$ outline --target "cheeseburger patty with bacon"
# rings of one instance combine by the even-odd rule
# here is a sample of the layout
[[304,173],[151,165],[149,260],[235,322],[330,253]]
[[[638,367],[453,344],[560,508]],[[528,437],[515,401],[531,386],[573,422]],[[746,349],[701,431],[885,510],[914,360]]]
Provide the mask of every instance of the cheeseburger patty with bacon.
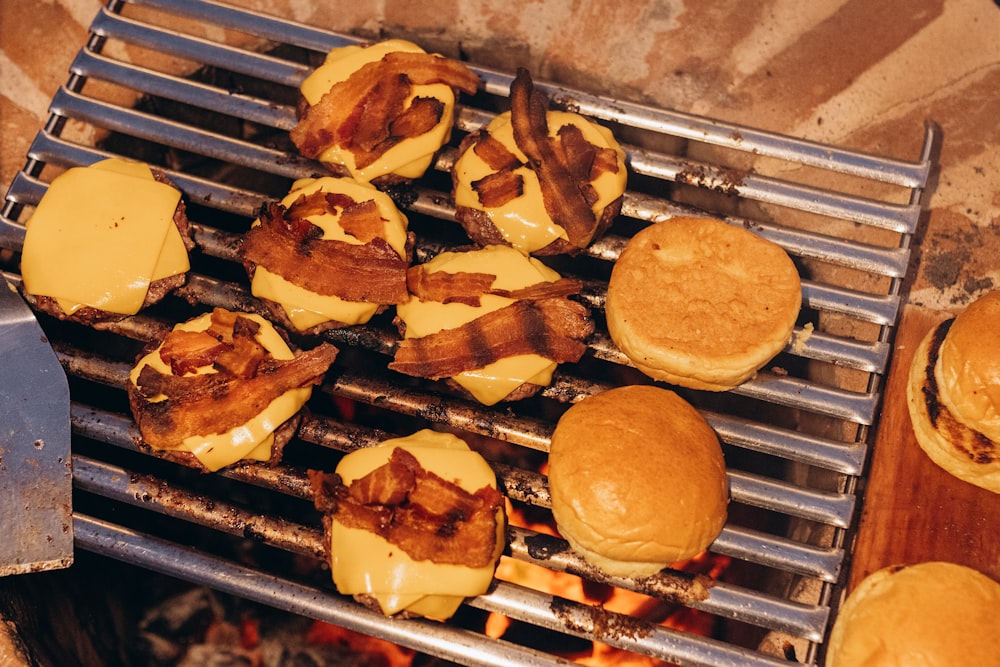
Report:
[[218,309],[177,325],[152,349],[140,357],[131,372],[127,387],[129,402],[143,441],[170,459],[211,472],[244,460],[278,463],[283,447],[296,431],[301,409],[311,396],[312,386],[320,382],[337,355],[337,349],[326,342],[308,351],[294,352],[274,327],[261,316]]
[[486,405],[526,398],[548,384],[558,363],[578,362],[587,347],[584,342],[594,330],[589,308],[569,298],[581,290],[580,281],[562,278],[554,270],[506,245],[495,245],[475,250],[444,252],[423,264],[410,267],[406,278],[411,299],[397,306],[397,324],[404,336],[389,367],[404,374],[433,379],[446,379]]

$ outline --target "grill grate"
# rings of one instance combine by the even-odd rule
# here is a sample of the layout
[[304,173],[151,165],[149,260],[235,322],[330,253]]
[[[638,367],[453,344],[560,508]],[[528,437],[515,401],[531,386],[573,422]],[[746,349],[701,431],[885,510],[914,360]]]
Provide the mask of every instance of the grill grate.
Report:
[[[85,549],[362,632],[463,664],[561,664],[556,656],[449,624],[387,620],[336,594],[330,584],[295,581],[262,565],[251,569],[206,548],[191,548],[160,520],[140,519],[138,529],[102,504],[135,506],[140,513],[302,557],[322,559],[321,528],[308,508],[307,466],[331,468],[339,453],[427,424],[445,424],[474,438],[507,443],[491,460],[506,495],[519,505],[547,510],[547,486],[539,470],[559,406],[628,380],[631,368],[609,339],[601,322],[606,272],[635,228],[662,218],[706,210],[784,246],[803,270],[803,316],[796,333],[810,333],[752,381],[720,396],[685,392],[717,431],[726,449],[734,513],[711,549],[752,573],[745,581],[719,581],[703,601],[691,601],[697,578],[675,571],[644,580],[609,579],[560,547],[560,541],[523,527],[508,530],[508,557],[687,605],[757,632],[776,631],[805,642],[807,663],[818,659],[858,505],[857,482],[865,473],[870,427],[874,425],[910,251],[936,138],[929,126],[918,163],[892,160],[535,82],[557,105],[603,120],[625,138],[633,179],[619,220],[607,236],[561,270],[585,279],[585,299],[599,323],[584,362],[559,369],[552,385],[534,399],[498,410],[483,408],[384,369],[396,336],[386,320],[326,334],[343,350],[280,467],[243,466],[212,476],[192,476],[143,452],[123,398],[127,373],[135,352],[173,322],[208,306],[255,310],[233,248],[262,202],[283,195],[292,179],[314,174],[318,166],[297,156],[284,137],[295,122],[293,93],[319,55],[358,39],[211,2],[145,0],[108,3],[91,25],[92,37],[71,66],[71,77],[53,98],[50,118],[8,191],[0,224],[3,276],[15,284],[25,221],[56,172],[116,154],[156,163],[184,191],[196,243],[191,277],[179,296],[100,333],[44,319],[43,323],[72,381],[76,544]],[[738,640],[713,639],[559,598],[515,583],[499,582],[490,593],[467,601],[470,607],[684,665],[787,665]],[[457,239],[446,177],[460,135],[486,124],[507,93],[512,76],[477,66],[485,90],[460,110],[455,141],[441,152],[435,173],[398,194],[418,235],[418,256],[426,257]],[[811,585],[816,592],[802,597],[758,582],[791,578]],[[337,414],[335,398],[367,405],[353,421]],[[837,231],[845,223],[870,231],[875,242]],[[772,172],[731,167],[751,159],[772,164]],[[225,41],[205,37],[205,25],[228,29]],[[845,272],[876,288],[859,289],[837,276]],[[677,151],[645,148],[665,141],[677,144]]]

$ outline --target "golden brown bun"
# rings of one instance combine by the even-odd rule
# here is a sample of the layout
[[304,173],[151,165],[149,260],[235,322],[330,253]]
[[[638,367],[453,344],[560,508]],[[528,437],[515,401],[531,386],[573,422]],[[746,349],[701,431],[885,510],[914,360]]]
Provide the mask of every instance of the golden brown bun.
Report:
[[842,605],[829,639],[826,667],[919,667],[939,665],[943,667],[980,667],[999,664],[1000,651],[1000,584],[974,569],[947,562],[926,562],[915,565],[887,567],[874,573],[863,580]]
[[996,425],[996,409],[1000,404],[991,400],[1000,390],[999,355],[997,329],[1000,325],[1000,301],[994,293],[973,304],[955,319],[946,320],[930,331],[915,351],[907,385],[908,410],[917,442],[932,461],[959,479],[1000,494],[1000,442],[978,428],[992,432]]
[[937,372],[942,399],[960,422],[995,441],[1000,441],[1000,290],[987,294],[970,304],[966,310],[957,316],[941,347],[940,362]]
[[651,576],[671,563],[700,554],[719,534],[727,518],[728,484],[723,456],[717,436],[698,411],[672,391],[650,386],[624,386],[589,397],[565,411],[552,436],[548,471],[553,513],[559,532],[584,559],[613,576]]
[[681,217],[653,224],[632,237],[613,268],[608,288],[606,308],[608,330],[614,342],[637,368],[651,377],[685,387],[716,391],[730,389],[750,378],[790,341],[801,303],[801,283],[796,267],[782,248],[745,230],[714,219]]

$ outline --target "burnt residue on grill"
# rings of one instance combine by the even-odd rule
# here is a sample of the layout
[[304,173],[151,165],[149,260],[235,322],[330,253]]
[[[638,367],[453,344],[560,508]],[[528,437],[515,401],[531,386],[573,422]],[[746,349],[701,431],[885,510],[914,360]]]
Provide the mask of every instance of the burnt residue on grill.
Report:
[[676,178],[677,182],[710,190],[714,192],[728,196],[740,196],[740,189],[743,185],[749,173],[744,170],[722,167],[710,167],[703,165],[695,165],[677,172]]
[[589,606],[576,604],[554,597],[549,607],[554,616],[571,632],[585,634],[606,641],[614,639],[636,639],[650,636],[649,625],[630,617],[608,611],[599,606]]
[[569,550],[569,544],[564,540],[548,535],[542,534],[538,534],[533,536],[527,537],[524,541],[528,551],[529,556],[536,561],[545,561],[556,555],[561,554]]

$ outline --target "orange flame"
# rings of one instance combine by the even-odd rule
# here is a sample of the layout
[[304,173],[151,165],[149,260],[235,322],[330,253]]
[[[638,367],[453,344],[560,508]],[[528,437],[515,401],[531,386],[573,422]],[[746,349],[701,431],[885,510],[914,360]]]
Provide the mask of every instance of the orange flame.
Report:
[[401,647],[388,641],[366,635],[321,621],[315,621],[307,632],[306,639],[308,643],[319,645],[336,645],[344,648],[353,653],[360,655],[376,655],[384,657],[387,667],[408,667],[412,665],[415,653],[412,649]]
[[[606,586],[596,586],[573,574],[549,570],[534,564],[503,557],[495,573],[498,579],[518,584],[573,601],[600,606],[609,611],[625,614],[667,627],[706,636],[712,636],[715,620],[712,615],[697,610],[632,591]],[[669,664],[654,658],[639,655],[594,641],[590,655],[567,656],[580,665],[631,667],[662,667]],[[730,558],[706,552],[687,561],[673,564],[673,569],[694,573],[702,573],[716,580],[729,565]],[[518,509],[508,504],[508,519],[511,524],[549,535],[558,535],[552,525],[544,522],[532,522]],[[510,620],[501,614],[493,613],[487,620],[485,633],[492,638],[500,638],[510,625]]]

